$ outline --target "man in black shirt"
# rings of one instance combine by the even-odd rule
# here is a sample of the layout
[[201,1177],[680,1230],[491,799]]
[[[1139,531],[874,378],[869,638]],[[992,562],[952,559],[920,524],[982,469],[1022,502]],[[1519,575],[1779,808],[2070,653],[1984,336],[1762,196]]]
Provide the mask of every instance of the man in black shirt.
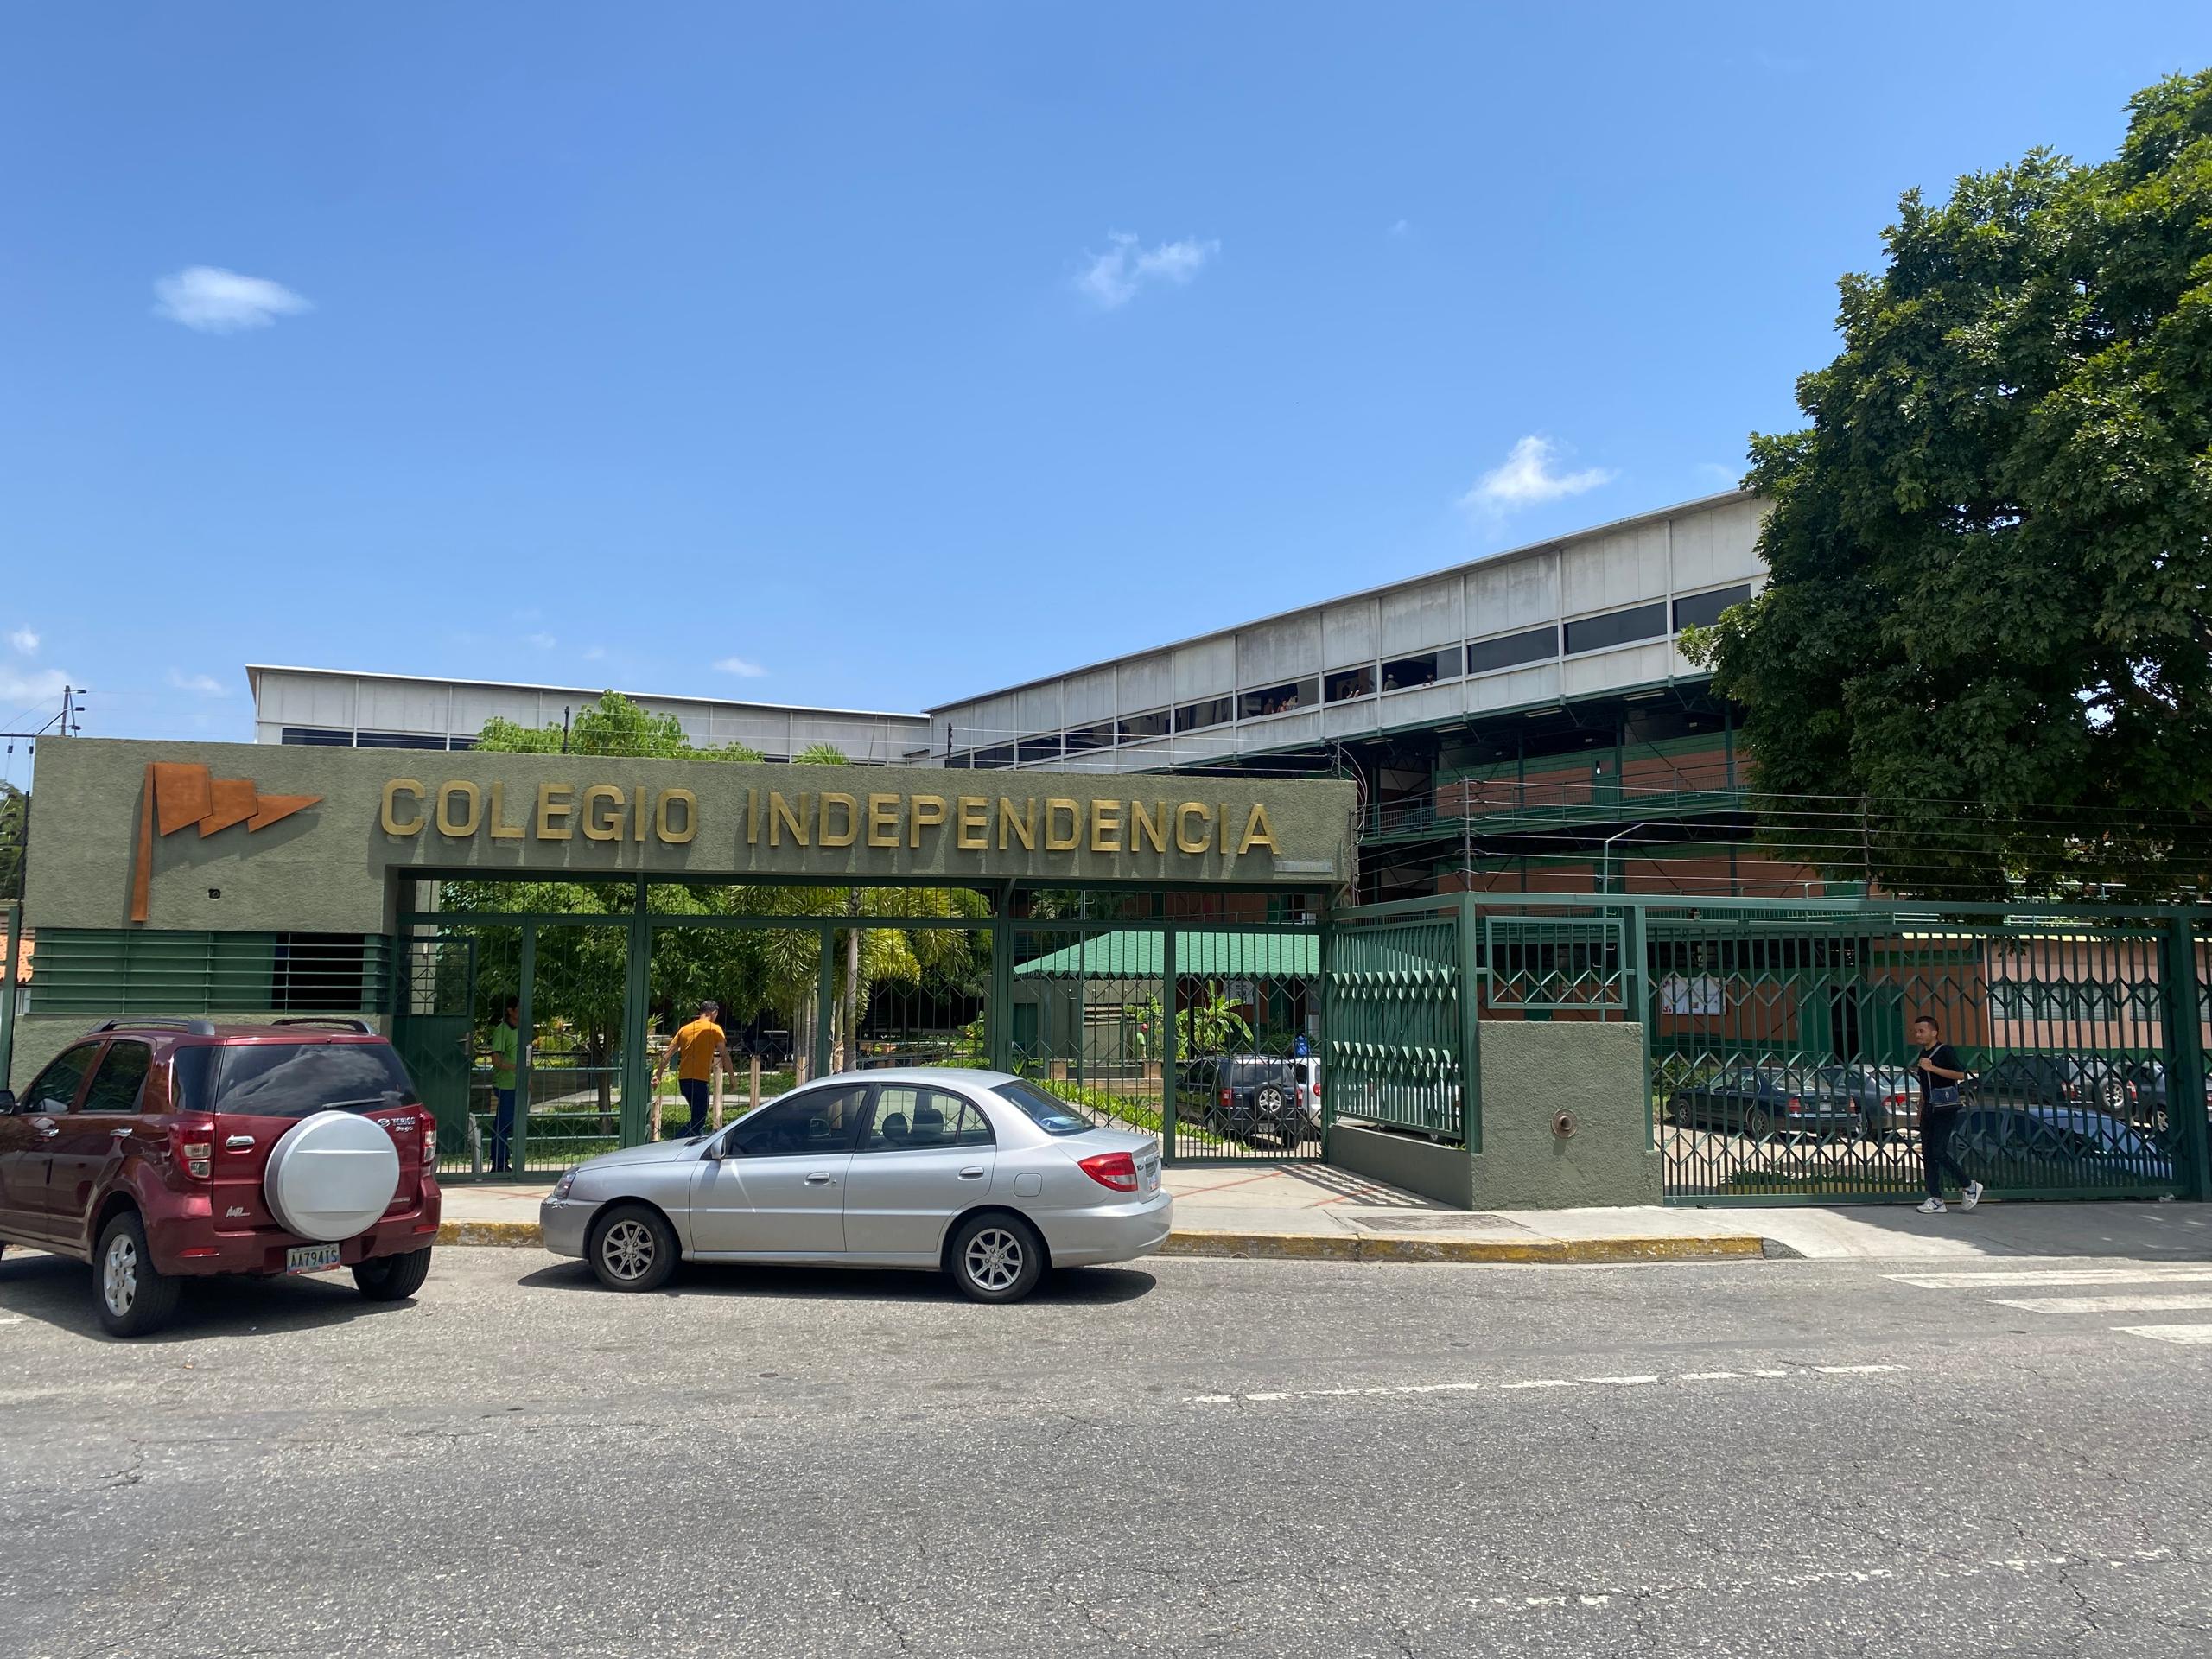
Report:
[[1942,1214],[1947,1208],[1942,1197],[1942,1176],[1948,1173],[1962,1190],[1962,1208],[1970,1211],[1980,1203],[1984,1185],[1970,1179],[1951,1152],[1950,1142],[1961,1112],[1959,1084],[1965,1073],[1953,1048],[1942,1041],[1936,1020],[1923,1015],[1912,1022],[1912,1038],[1921,1050],[1914,1068],[1921,1090],[1920,1134],[1927,1198],[1918,1207],[1923,1214]]

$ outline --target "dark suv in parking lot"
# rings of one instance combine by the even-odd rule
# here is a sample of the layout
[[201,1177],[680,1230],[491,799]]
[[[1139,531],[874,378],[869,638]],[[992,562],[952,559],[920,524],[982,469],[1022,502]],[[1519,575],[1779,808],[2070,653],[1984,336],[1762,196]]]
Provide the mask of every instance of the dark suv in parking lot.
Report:
[[0,1089],[0,1241],[73,1256],[94,1265],[99,1316],[110,1332],[130,1337],[157,1329],[173,1313],[183,1277],[219,1274],[272,1275],[348,1268],[364,1295],[385,1300],[412,1296],[426,1279],[440,1217],[434,1124],[391,1046],[359,1020],[291,1020],[268,1026],[217,1026],[203,1019],[111,1020],[54,1058],[17,1096]]
[[1251,1145],[1262,1139],[1289,1150],[1320,1138],[1320,1110],[1318,1097],[1301,1090],[1298,1063],[1287,1058],[1255,1054],[1196,1057],[1181,1064],[1178,1084],[1179,1116],[1185,1124],[1200,1125],[1215,1136]]

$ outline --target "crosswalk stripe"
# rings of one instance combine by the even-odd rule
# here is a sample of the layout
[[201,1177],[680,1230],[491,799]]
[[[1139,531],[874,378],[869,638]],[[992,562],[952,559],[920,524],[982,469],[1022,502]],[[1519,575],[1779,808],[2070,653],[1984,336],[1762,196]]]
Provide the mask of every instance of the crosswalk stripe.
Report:
[[1990,1299],[1993,1305],[2033,1313],[2062,1314],[2075,1313],[2183,1312],[2212,1309],[2212,1294],[2131,1294]]
[[2113,1327],[2116,1331],[2127,1334],[2184,1345],[2212,1345],[2212,1324],[2177,1324],[2124,1326]]
[[1894,1274],[1885,1275],[1894,1281],[1927,1289],[1974,1289],[1986,1287],[2051,1287],[2164,1283],[2212,1281],[2212,1265],[2189,1265],[2175,1263],[2117,1268],[2054,1269]]

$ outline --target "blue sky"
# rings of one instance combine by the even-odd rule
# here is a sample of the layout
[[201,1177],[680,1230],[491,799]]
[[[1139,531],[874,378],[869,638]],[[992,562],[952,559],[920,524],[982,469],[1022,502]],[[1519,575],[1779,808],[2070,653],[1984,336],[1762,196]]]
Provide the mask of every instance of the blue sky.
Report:
[[10,10],[0,69],[0,721],[69,682],[92,685],[88,734],[248,736],[245,663],[257,660],[912,709],[1710,492],[1739,474],[1747,432],[1794,425],[1793,378],[1832,354],[1835,277],[1872,264],[1897,194],[2046,144],[2089,158],[2111,152],[2136,87],[2212,58],[2212,10],[2200,4],[1615,7],[991,6],[58,6]]

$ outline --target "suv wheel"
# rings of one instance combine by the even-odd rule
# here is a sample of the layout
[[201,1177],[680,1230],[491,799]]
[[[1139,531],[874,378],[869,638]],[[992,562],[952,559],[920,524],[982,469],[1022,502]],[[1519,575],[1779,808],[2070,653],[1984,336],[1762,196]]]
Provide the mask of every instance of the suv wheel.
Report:
[[1041,1240],[1029,1224],[1014,1216],[999,1214],[978,1216],[963,1226],[954,1238],[950,1256],[951,1274],[963,1293],[972,1300],[991,1303],[1015,1302],[1030,1294],[1042,1279],[1046,1257]]
[[426,1281],[431,1265],[432,1248],[425,1247],[417,1250],[364,1261],[351,1269],[356,1284],[364,1297],[375,1300],[403,1300],[416,1295]]
[[135,1211],[118,1213],[102,1230],[94,1260],[95,1287],[101,1323],[111,1335],[126,1338],[149,1334],[169,1322],[182,1289],[179,1280],[157,1270],[151,1262],[142,1220]]
[[594,1271],[604,1287],[620,1291],[639,1292],[657,1289],[673,1274],[680,1251],[672,1228],[658,1212],[642,1204],[626,1204],[612,1208],[596,1222],[590,1235],[587,1253]]

